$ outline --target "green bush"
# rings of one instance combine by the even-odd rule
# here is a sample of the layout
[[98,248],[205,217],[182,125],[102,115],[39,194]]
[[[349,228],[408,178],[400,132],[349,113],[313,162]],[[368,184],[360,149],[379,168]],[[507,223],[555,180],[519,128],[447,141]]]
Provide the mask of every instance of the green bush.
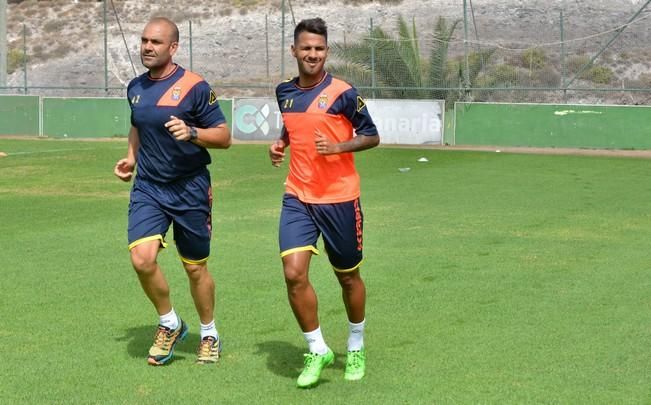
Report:
[[501,64],[493,67],[486,76],[486,84],[490,87],[497,87],[502,85],[507,86],[517,85],[517,79],[518,75],[517,70],[514,66],[506,64]]
[[593,83],[604,84],[609,84],[613,80],[614,76],[612,69],[604,66],[595,66],[588,70],[586,77],[589,81],[590,79]]
[[526,68],[531,70],[535,70],[543,68],[547,62],[547,58],[545,54],[544,50],[536,48],[531,48],[524,51],[521,57],[522,66]]
[[[595,66],[593,65],[582,72],[580,76],[581,79],[588,80],[597,84],[610,84],[615,77],[615,74],[611,68],[604,66]],[[587,64],[590,60],[589,56],[582,55],[578,56],[569,57],[567,64],[567,69],[569,73],[575,74],[579,72],[581,68]]]
[[573,56],[567,59],[567,68],[568,72],[572,73],[576,73],[586,64],[590,61],[590,57],[583,55],[579,55],[581,56]]
[[18,49],[10,49],[7,54],[7,72],[10,74],[22,67],[26,60],[26,57],[22,50]]
[[67,26],[67,22],[64,21],[60,19],[53,19],[48,21],[43,25],[43,29],[45,33],[51,34],[60,31]]
[[645,87],[651,87],[651,73],[641,73],[638,78],[639,82]]
[[240,8],[243,7],[253,7],[257,6],[260,2],[259,0],[235,0],[232,2],[233,6]]
[[51,51],[50,56],[57,58],[61,58],[65,56],[73,51],[73,47],[70,44],[66,43],[61,43],[63,44],[59,44]]
[[556,87],[561,85],[561,76],[551,65],[547,65],[535,72],[532,77],[532,86]]

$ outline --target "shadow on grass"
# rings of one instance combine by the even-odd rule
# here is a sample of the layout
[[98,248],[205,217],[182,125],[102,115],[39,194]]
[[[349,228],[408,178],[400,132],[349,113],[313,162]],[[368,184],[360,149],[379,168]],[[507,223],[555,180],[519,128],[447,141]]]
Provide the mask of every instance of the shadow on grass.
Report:
[[282,377],[294,379],[299,375],[303,365],[302,362],[304,349],[295,346],[283,341],[268,341],[257,344],[257,353],[267,355],[267,368],[275,374]]
[[[267,367],[270,371],[279,376],[290,379],[296,379],[302,370],[303,366],[303,355],[305,352],[305,348],[300,348],[283,341],[267,341],[256,345],[258,349],[257,354],[265,354],[267,357]],[[328,368],[340,369],[343,370],[345,366],[345,354],[335,353],[336,358],[334,364]],[[318,385],[328,384],[330,380],[322,375]]]
[[[146,359],[148,351],[153,341],[157,326],[147,325],[126,329],[123,336],[116,338],[117,342],[126,342],[126,349],[128,354],[134,358],[141,358]],[[181,360],[185,358],[184,354],[189,354],[196,355],[196,350],[200,340],[200,335],[196,333],[188,333],[184,340],[176,345],[174,352],[174,359]]]

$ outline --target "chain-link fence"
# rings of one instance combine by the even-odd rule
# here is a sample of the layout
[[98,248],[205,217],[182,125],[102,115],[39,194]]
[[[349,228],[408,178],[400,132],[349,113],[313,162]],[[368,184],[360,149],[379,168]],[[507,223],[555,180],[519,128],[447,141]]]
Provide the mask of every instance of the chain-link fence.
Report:
[[[1,93],[76,96],[124,96],[128,81],[144,71],[139,58],[140,33],[149,17],[164,14],[178,23],[182,42],[174,60],[201,74],[224,96],[271,96],[278,81],[297,73],[289,51],[295,23],[302,18],[321,16],[328,22],[330,53],[328,70],[353,83],[368,98],[419,98],[502,102],[644,104],[651,102],[651,0],[614,0],[610,2],[555,0],[544,3],[533,0],[510,2],[506,0],[408,1],[351,4],[329,2],[318,6],[308,2],[273,1],[237,8],[225,1],[213,7],[195,2],[181,9],[171,1],[154,2],[78,1],[72,2],[11,2],[8,12],[8,81]],[[50,3],[49,8],[35,3]]]

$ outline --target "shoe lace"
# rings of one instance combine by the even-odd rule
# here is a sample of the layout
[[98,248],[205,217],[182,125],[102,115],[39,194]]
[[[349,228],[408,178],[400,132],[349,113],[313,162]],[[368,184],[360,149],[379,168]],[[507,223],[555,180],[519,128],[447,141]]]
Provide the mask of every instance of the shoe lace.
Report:
[[172,331],[165,327],[159,326],[156,333],[154,340],[154,346],[166,350],[171,346],[171,337]]
[[215,340],[213,337],[208,337],[201,340],[198,350],[198,355],[199,357],[203,357],[210,356],[212,352],[213,347]]
[[360,351],[351,351],[347,357],[347,365],[348,367],[357,368],[361,367],[362,360],[362,356]]
[[310,369],[313,367],[318,365],[318,359],[319,355],[315,353],[308,353],[304,354],[304,365],[306,370]]

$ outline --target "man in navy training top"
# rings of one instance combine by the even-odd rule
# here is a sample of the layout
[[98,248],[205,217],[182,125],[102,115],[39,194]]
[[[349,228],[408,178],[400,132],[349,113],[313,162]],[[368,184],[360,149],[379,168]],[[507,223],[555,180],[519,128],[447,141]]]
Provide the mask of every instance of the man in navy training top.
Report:
[[174,63],[172,59],[178,48],[179,34],[177,25],[165,17],[155,17],[147,23],[142,33],[140,49],[141,62],[149,71],[129,82],[127,95],[131,110],[131,124],[126,157],[115,163],[114,174],[125,182],[131,181],[137,165],[137,171],[131,192],[128,216],[128,239],[131,261],[143,289],[159,314],[159,325],[148,355],[148,363],[152,365],[164,365],[172,359],[175,345],[188,334],[188,326],[175,312],[171,302],[169,286],[157,262],[158,251],[167,246],[165,236],[171,224],[178,253],[189,280],[190,290],[201,324],[197,363],[216,363],[220,356],[221,344],[214,320],[215,285],[206,265],[210,253],[212,193],[210,176],[207,166],[211,161],[207,148],[228,148],[232,142],[230,132],[214,92],[204,79]]

